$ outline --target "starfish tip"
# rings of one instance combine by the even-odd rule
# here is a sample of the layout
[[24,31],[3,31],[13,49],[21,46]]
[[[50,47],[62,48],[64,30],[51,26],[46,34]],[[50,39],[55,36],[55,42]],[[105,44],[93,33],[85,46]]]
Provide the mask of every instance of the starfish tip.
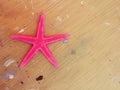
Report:
[[13,34],[12,36],[9,37],[13,39],[14,39],[14,38]]
[[45,17],[44,13],[42,11],[40,16],[41,18],[41,19]]
[[55,68],[59,68],[59,64],[57,64],[56,63]]
[[19,67],[21,69],[25,66],[22,64],[20,64]]
[[70,34],[66,34],[66,37],[70,37]]

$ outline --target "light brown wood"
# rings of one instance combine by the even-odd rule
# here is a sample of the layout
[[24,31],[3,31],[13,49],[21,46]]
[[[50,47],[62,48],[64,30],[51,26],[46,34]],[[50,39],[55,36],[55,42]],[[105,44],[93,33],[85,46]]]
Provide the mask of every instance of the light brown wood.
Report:
[[[118,0],[0,0],[0,90],[120,90],[120,1]],[[21,70],[17,67],[31,46],[28,44],[18,41],[13,40],[9,37],[14,34],[33,35],[33,37],[36,33],[37,23],[39,18],[40,12],[44,12],[46,16],[45,21],[45,34],[49,35],[69,33],[71,36],[68,40],[56,43],[49,45],[49,47],[53,53],[54,57],[56,58],[60,65],[59,69],[55,69],[41,53],[36,54],[36,56]],[[7,67],[4,63],[9,60],[16,60],[12,63]],[[12,71],[16,74],[6,79],[6,75]],[[36,81],[36,78],[42,74],[43,79],[39,81]]]

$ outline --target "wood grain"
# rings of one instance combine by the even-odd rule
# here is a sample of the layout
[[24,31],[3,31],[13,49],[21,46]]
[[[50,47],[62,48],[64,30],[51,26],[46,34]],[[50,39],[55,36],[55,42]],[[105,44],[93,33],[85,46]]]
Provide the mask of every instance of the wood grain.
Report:
[[[120,90],[120,31],[120,0],[0,0],[0,90]],[[53,53],[54,57],[56,58],[60,65],[59,69],[55,69],[41,53],[39,53],[34,57],[30,63],[29,63],[21,70],[17,67],[31,46],[25,43],[17,41],[11,39],[10,36],[14,34],[33,35],[33,37],[36,33],[37,23],[39,18],[40,12],[44,12],[46,16],[45,21],[45,35],[51,35],[63,33],[68,33],[72,36],[66,41],[63,41],[49,45],[49,47]],[[9,58],[16,61],[7,67],[4,66],[4,64]],[[6,74],[9,74],[11,71],[15,73],[14,78],[5,78]],[[43,78],[36,82],[36,77],[43,76]]]

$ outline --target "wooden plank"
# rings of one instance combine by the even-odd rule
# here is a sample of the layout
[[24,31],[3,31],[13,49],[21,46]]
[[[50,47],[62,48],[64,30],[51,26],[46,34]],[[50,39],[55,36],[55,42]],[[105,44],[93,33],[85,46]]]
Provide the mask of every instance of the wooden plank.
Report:
[[[0,0],[0,62],[0,90],[120,90],[120,47],[120,1],[118,0],[48,0]],[[59,69],[55,69],[42,54],[43,53],[38,53],[32,60],[32,61],[21,70],[17,67],[31,46],[25,43],[17,41],[11,39],[10,36],[14,34],[35,35],[40,12],[44,12],[46,16],[45,21],[45,35],[51,35],[63,33],[68,33],[72,36],[67,40],[56,43],[49,45],[49,47],[53,53],[54,57],[56,58],[60,65]],[[7,66],[5,66],[5,62],[9,60],[13,60],[14,62]],[[39,76],[42,77],[39,81],[36,80]]]

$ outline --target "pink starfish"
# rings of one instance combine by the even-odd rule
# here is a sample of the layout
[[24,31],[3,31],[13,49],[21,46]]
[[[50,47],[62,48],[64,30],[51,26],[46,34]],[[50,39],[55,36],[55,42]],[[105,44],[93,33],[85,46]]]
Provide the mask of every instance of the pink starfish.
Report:
[[67,34],[63,34],[51,36],[44,36],[44,14],[42,13],[40,17],[40,19],[39,23],[36,37],[31,36],[17,35],[10,36],[14,39],[20,40],[27,43],[32,44],[32,47],[24,58],[19,67],[22,68],[28,63],[39,50],[44,54],[47,58],[56,68],[59,67],[58,63],[56,61],[51,52],[47,46],[47,45],[52,43],[54,42],[58,42],[56,41],[62,40],[69,37],[69,35]]

